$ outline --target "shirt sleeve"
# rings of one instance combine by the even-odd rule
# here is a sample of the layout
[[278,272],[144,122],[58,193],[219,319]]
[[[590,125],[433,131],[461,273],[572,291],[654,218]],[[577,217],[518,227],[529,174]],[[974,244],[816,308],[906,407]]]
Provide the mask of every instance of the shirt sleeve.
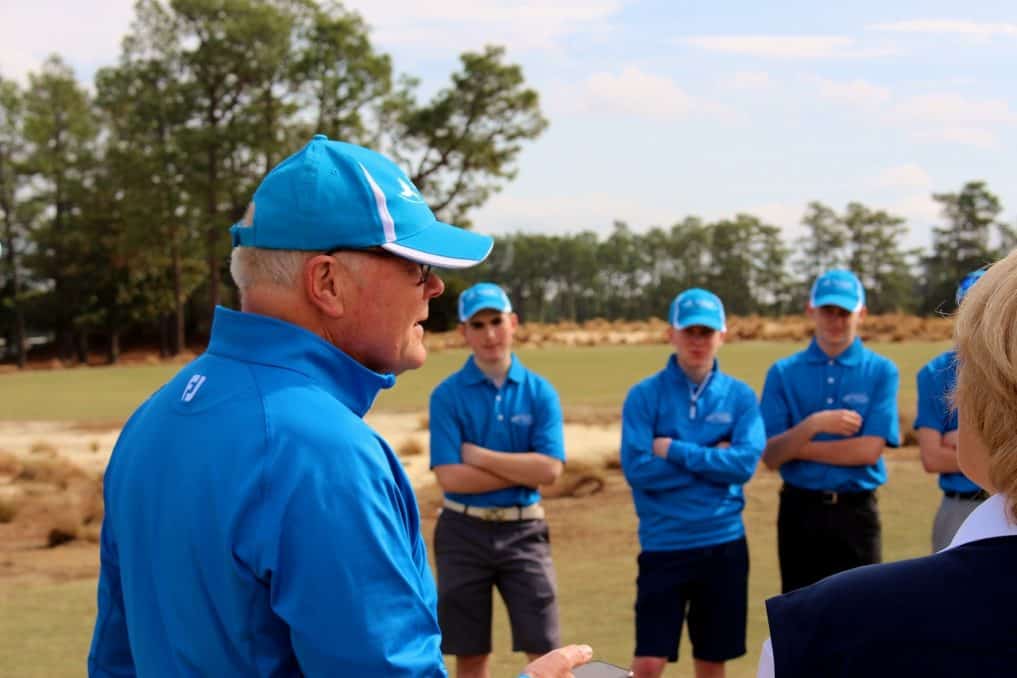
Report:
[[897,367],[888,360],[884,360],[881,369],[881,373],[873,390],[871,404],[858,436],[875,436],[882,437],[890,447],[898,447],[900,442],[899,423],[897,402],[899,383],[899,375]]
[[947,431],[946,412],[943,407],[943,394],[938,393],[939,387],[929,366],[925,365],[916,375],[917,395],[917,414],[913,425],[914,429],[923,428],[929,428],[943,433]]
[[94,678],[109,676],[135,676],[136,672],[129,642],[118,558],[112,531],[112,523],[108,512],[102,526],[100,540],[100,573],[98,586],[97,615],[88,661],[88,674]]
[[622,468],[628,482],[634,488],[647,491],[677,489],[693,483],[694,476],[687,470],[667,460],[654,455],[652,449],[654,434],[654,412],[647,396],[645,384],[640,384],[632,389],[626,399],[623,408],[621,458]]
[[442,465],[462,463],[461,448],[464,441],[462,428],[457,420],[455,406],[451,389],[446,383],[442,383],[433,391],[430,399],[429,416],[430,450],[430,468]]
[[547,455],[561,461],[565,461],[565,455],[563,417],[559,396],[552,386],[546,382],[541,382],[540,389],[540,405],[537,410],[538,414],[532,434],[533,451]]
[[668,460],[693,472],[712,482],[720,484],[743,484],[753,476],[766,443],[766,438],[763,423],[754,394],[746,388],[746,392],[739,397],[738,412],[729,447],[725,448],[698,445],[687,441],[673,440],[668,452]]
[[782,375],[776,363],[769,370],[766,377],[760,401],[760,408],[765,430],[765,436],[769,438],[783,433],[792,427],[791,414],[784,387]]
[[357,676],[442,677],[446,675],[440,650],[440,633],[435,612],[434,589],[419,533],[413,532],[407,524],[419,519],[406,502],[411,500],[396,481],[391,468],[378,458],[385,453],[362,439],[327,450],[300,449],[300,443],[290,443],[266,474],[266,509],[276,515],[276,527],[256,568],[263,580],[269,583],[272,609],[287,624],[295,657],[304,676],[353,675]]

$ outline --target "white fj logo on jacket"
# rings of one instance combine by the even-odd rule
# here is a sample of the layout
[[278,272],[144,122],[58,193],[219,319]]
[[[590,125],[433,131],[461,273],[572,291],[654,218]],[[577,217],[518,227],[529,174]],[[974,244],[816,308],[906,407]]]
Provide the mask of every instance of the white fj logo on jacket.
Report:
[[192,401],[198,391],[205,382],[206,378],[204,375],[194,374],[188,382],[180,399],[184,402],[188,402]]

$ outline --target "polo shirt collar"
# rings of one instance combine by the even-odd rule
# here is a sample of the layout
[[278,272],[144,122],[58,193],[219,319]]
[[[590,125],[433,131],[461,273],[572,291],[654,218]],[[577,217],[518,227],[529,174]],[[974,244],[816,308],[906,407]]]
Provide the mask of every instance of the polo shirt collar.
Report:
[[975,541],[997,537],[1008,536],[1017,537],[1017,525],[1012,520],[1008,511],[1008,500],[1005,494],[995,494],[990,497],[980,504],[964,521],[946,550]]
[[389,388],[395,384],[395,375],[377,373],[365,367],[337,348],[312,332],[288,322],[262,315],[216,307],[207,353],[247,362],[287,369],[304,375],[331,394],[357,415],[363,417],[370,408],[380,390]]
[[[860,364],[863,356],[864,348],[861,339],[856,336],[850,346],[833,360],[837,363],[843,366],[850,367],[856,366]],[[819,346],[814,336],[805,352],[807,362],[814,363],[824,363],[832,360]]]
[[[486,382],[490,382],[489,378],[476,364],[475,357],[471,354],[467,360],[462,369],[463,376],[468,384],[473,384]],[[511,381],[517,383],[523,382],[525,374],[525,369],[514,353],[511,356],[511,361],[510,366],[506,375],[506,381]]]
[[[676,354],[672,353],[665,369],[668,374],[675,380],[687,386],[694,386],[688,378],[678,363]],[[709,377],[710,381],[707,385],[708,389],[714,381],[719,368],[719,362],[717,358],[714,358]]]

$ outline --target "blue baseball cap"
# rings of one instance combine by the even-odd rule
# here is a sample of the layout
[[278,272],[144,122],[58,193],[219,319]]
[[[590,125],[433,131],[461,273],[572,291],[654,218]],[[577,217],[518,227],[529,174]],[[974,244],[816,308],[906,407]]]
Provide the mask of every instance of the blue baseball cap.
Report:
[[725,312],[721,299],[711,292],[700,288],[692,288],[679,293],[671,303],[669,310],[669,320],[672,326],[678,329],[683,329],[693,326],[704,326],[720,332],[726,332]]
[[495,284],[487,282],[480,282],[463,291],[458,298],[458,313],[460,322],[466,322],[477,313],[482,310],[494,310],[500,312],[512,312],[512,303],[502,288]]
[[836,306],[853,313],[861,310],[865,305],[865,291],[860,281],[852,272],[842,269],[832,269],[819,276],[812,286],[809,303],[814,308],[831,305]]
[[319,133],[299,151],[275,167],[259,185],[243,220],[230,229],[233,246],[314,251],[379,247],[406,259],[443,268],[463,268],[480,263],[488,256],[493,244],[491,237],[458,228],[437,220],[419,192],[402,170],[381,154],[360,146],[328,139]]
[[960,304],[970,288],[985,274],[985,268],[981,268],[967,274],[962,280],[958,286],[955,297],[956,304],[960,306]]

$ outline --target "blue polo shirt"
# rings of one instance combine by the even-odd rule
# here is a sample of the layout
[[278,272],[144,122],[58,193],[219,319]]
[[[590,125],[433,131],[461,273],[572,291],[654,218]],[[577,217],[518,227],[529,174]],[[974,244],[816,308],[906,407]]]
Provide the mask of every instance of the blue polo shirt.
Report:
[[[859,413],[864,421],[857,436],[879,436],[891,447],[899,446],[899,428],[897,398],[899,377],[897,368],[890,360],[865,348],[858,337],[849,348],[834,358],[829,357],[813,339],[806,349],[776,362],[769,370],[765,381],[761,401],[761,408],[768,438],[783,433],[814,413],[826,409],[850,409]],[[886,469],[882,456],[876,464],[863,466],[842,466],[796,459],[781,466],[780,473],[785,482],[798,488],[831,491],[858,491],[873,490],[886,482]],[[812,439],[816,442],[842,440],[841,436],[823,433]]]
[[[956,354],[954,350],[949,350],[934,358],[917,373],[918,408],[914,428],[930,428],[943,434],[958,429],[957,414],[948,401],[948,396],[954,389],[956,382]],[[960,472],[940,474],[939,485],[944,492],[969,493],[979,491],[979,487]]]
[[380,389],[392,386],[395,377],[371,372],[313,333],[280,320],[217,308],[208,351],[188,365],[135,412],[121,434],[105,473],[105,517],[101,534],[97,616],[88,664],[90,675],[211,676],[445,676],[436,611],[436,593],[420,529],[417,503],[400,461],[387,444],[362,419]]
[[[745,504],[742,486],[751,478],[765,447],[766,437],[755,394],[748,385],[719,371],[716,361],[708,380],[700,387],[690,382],[672,354],[664,370],[636,384],[628,393],[623,408],[621,458],[623,471],[630,485],[639,523],[640,544],[644,551],[667,551],[691,549],[728,542],[742,537],[745,533],[741,515]],[[653,455],[652,444],[655,437],[671,437],[667,460]],[[730,448],[716,447],[722,441],[729,442]]]
[[[514,354],[505,380],[499,389],[477,366],[473,356],[469,357],[462,368],[448,377],[436,387],[430,398],[430,467],[462,463],[461,446],[466,442],[499,452],[537,452],[565,461],[562,411],[557,393],[547,380],[524,367]],[[539,491],[535,488],[516,486],[491,492],[472,494],[446,493],[447,498],[470,506],[487,507],[526,506],[539,502]]]

